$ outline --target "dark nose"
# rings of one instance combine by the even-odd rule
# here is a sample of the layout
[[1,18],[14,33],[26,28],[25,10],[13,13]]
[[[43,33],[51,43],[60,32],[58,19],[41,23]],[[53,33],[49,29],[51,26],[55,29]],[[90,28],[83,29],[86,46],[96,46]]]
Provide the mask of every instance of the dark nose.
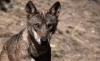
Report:
[[45,37],[42,37],[41,40],[43,42],[47,42],[49,40]]
[[44,37],[42,37],[41,40],[41,45],[46,45],[48,41],[48,38]]

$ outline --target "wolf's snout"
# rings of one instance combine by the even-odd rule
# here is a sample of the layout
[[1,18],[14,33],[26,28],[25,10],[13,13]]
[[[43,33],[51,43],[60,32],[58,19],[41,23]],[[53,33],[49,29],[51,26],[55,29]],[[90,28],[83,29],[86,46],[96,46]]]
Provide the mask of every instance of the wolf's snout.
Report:
[[48,40],[48,38],[44,37],[42,37],[41,40],[41,45],[43,45],[43,46],[47,44]]
[[47,42],[49,40],[45,37],[42,37],[41,40],[43,42]]

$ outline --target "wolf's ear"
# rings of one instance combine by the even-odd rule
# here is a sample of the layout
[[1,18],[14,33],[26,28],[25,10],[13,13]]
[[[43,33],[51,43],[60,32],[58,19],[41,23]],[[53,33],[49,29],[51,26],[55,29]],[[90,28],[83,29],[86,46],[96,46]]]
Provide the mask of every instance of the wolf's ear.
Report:
[[38,12],[37,11],[37,10],[35,6],[32,2],[33,1],[28,1],[28,3],[26,5],[25,9],[27,13],[27,17],[29,17],[30,14]]
[[57,18],[59,16],[60,8],[61,10],[61,5],[59,1],[58,1],[54,3],[49,10],[49,12],[48,13],[56,16]]

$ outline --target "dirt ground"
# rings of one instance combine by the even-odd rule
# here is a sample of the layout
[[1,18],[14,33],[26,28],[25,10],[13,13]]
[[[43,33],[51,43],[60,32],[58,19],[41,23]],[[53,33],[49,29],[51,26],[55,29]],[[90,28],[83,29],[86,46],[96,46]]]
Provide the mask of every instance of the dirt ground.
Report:
[[[61,3],[61,12],[59,17],[59,21],[60,20],[57,28],[58,28],[56,32],[52,37],[51,43],[52,53],[52,61],[100,61],[100,4],[93,0],[59,0]],[[25,9],[24,7],[28,0],[13,0],[12,2],[14,7],[12,11],[8,12],[6,12],[0,11],[0,51],[1,51],[3,44],[12,36],[20,31],[25,27],[26,15]],[[34,4],[35,4],[39,11],[40,9],[45,10],[49,9],[52,4],[58,0],[32,0]]]

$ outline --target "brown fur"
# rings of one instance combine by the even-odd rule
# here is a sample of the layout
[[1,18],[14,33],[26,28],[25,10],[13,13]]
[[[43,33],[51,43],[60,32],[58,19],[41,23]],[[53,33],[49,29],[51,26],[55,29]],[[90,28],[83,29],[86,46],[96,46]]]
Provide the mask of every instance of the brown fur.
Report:
[[45,13],[41,12],[39,12],[31,1],[29,1],[26,5],[26,12],[28,13],[27,20],[27,25],[25,29],[24,29],[20,32],[12,37],[7,41],[3,47],[2,51],[0,55],[0,61],[51,61],[51,50],[49,42],[50,39],[52,34],[54,34],[54,33],[56,29],[56,27],[58,23],[58,16],[56,16],[57,13],[57,15],[59,14],[60,4],[61,3],[57,2],[51,7],[49,11]]

